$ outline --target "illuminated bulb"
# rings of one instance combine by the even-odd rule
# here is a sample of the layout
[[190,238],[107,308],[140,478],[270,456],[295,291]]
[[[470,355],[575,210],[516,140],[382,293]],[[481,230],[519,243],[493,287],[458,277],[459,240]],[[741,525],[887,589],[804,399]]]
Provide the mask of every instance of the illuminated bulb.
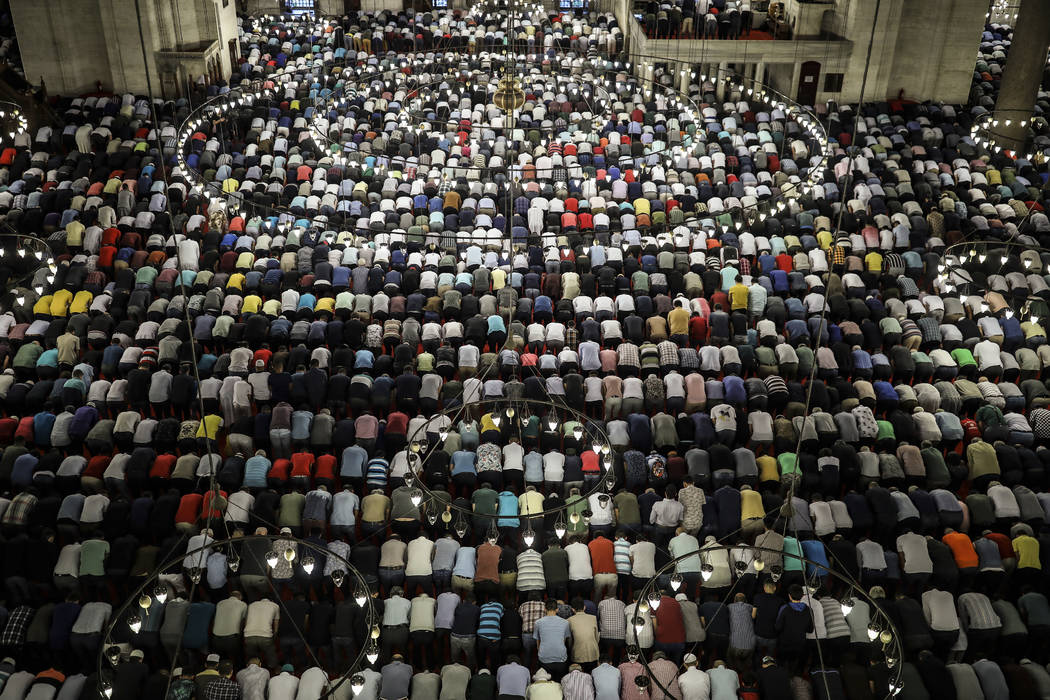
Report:
[[701,566],[701,576],[704,581],[709,580],[712,576],[714,572],[714,566],[708,563],[706,563]]
[[633,621],[634,627],[637,633],[641,633],[645,627],[645,623],[643,618],[639,616],[636,616]]
[[880,631],[876,623],[872,622],[868,627],[867,630],[867,634],[869,641],[873,641],[880,635]]
[[413,505],[418,507],[422,501],[423,495],[419,489],[414,489],[411,495],[410,499]]
[[755,559],[753,562],[753,566],[756,572],[762,572],[765,568],[765,562],[761,559]]
[[292,547],[287,547],[284,552],[283,555],[286,561],[290,563],[294,561],[296,557],[296,550]]
[[880,631],[879,637],[880,641],[884,644],[888,644],[892,641],[893,637],[892,633],[889,629]]
[[305,555],[302,560],[301,565],[306,574],[309,575],[311,574],[315,567],[315,562],[314,558],[310,555]]
[[491,419],[495,427],[499,427],[502,420],[500,414],[496,413],[491,414]]
[[147,594],[143,593],[140,597],[138,601],[139,606],[143,609],[147,609],[151,606],[152,602],[152,598]]
[[840,604],[841,611],[844,616],[848,616],[851,612],[854,607],[854,601],[850,598],[847,597],[842,600]]
[[159,585],[154,589],[154,595],[159,604],[164,604],[167,598],[168,594],[167,586]]
[[142,620],[140,616],[136,614],[131,616],[128,620],[128,624],[132,632],[136,635],[141,630],[142,624]]
[[522,537],[524,542],[527,547],[531,547],[535,540],[535,531],[529,529],[524,532]]
[[377,645],[371,644],[368,648],[366,654],[367,659],[370,664],[374,664],[377,660],[379,656],[379,650]]
[[365,679],[363,675],[359,674],[354,674],[351,678],[350,682],[352,691],[355,696],[360,694],[363,690],[365,683]]
[[660,593],[656,591],[651,591],[648,597],[649,606],[655,611],[659,608],[661,601],[661,597]]
[[275,567],[278,561],[279,557],[276,551],[270,550],[266,555],[266,561],[269,567],[271,568]]

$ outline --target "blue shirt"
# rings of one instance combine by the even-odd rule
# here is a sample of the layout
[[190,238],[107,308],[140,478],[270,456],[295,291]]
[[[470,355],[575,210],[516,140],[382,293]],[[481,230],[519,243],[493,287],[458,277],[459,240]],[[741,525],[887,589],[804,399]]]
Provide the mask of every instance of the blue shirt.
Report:
[[619,700],[620,694],[621,675],[619,669],[607,663],[603,663],[594,669],[591,673],[595,689],[595,700]]
[[568,655],[565,641],[570,637],[570,627],[567,620],[556,615],[546,615],[535,622],[533,634],[538,643],[538,658],[541,663],[557,663],[567,661]]
[[501,636],[500,621],[504,613],[503,604],[493,601],[481,605],[477,635],[490,640],[499,640]]
[[461,547],[456,553],[455,561],[452,572],[453,575],[473,579],[476,567],[476,549],[472,547]]

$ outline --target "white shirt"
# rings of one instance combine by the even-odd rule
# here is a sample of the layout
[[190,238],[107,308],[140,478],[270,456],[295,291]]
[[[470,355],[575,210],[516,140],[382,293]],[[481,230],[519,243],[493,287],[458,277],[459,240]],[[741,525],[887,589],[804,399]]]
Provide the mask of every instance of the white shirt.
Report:
[[569,576],[570,580],[584,580],[592,578],[593,574],[592,570],[589,547],[581,542],[573,542],[565,547],[569,562]]
[[297,677],[287,672],[284,672],[271,678],[268,685],[268,696],[269,700],[295,700],[299,681]]
[[[313,667],[304,671],[299,681],[298,690],[295,700],[318,700],[328,686],[328,677],[325,671],[318,667]],[[274,698],[271,692],[271,698]]]
[[682,694],[682,700],[709,700],[711,690],[710,683],[710,679],[707,673],[695,667],[694,666],[680,675],[678,679],[679,687]]

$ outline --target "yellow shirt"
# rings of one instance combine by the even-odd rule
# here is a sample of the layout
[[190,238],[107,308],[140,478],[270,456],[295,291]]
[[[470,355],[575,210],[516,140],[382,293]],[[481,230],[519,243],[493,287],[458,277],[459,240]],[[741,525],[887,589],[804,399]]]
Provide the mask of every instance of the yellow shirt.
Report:
[[882,271],[883,261],[883,256],[876,252],[869,252],[864,258],[866,269],[869,272],[878,273]]
[[491,272],[492,290],[497,291],[506,285],[506,273],[500,269],[496,269]]
[[53,299],[52,295],[45,295],[38,299],[33,306],[33,315],[42,315],[51,316],[51,304]]
[[197,438],[205,437],[213,440],[217,439],[219,429],[222,427],[223,419],[220,415],[208,414],[200,423],[196,435]]
[[86,290],[80,290],[74,297],[69,309],[71,314],[83,313],[87,313],[93,300],[93,294]]
[[59,316],[63,317],[67,315],[68,308],[73,298],[73,293],[65,289],[59,289],[53,296],[51,306],[51,312],[52,316]]
[[775,458],[769,455],[762,455],[755,460],[759,469],[759,477],[761,482],[780,482],[780,476],[778,466]]
[[258,313],[260,307],[262,302],[261,298],[257,295],[246,295],[242,302],[241,309],[241,313]]
[[1038,540],[1028,535],[1020,535],[1012,540],[1013,549],[1017,555],[1017,568],[1028,568],[1041,569],[1040,552],[1040,546]]
[[674,335],[688,335],[689,331],[689,326],[690,314],[688,310],[682,307],[676,307],[668,313],[669,334]]
[[745,310],[748,308],[749,288],[741,283],[737,283],[730,288],[729,293],[732,311],[738,309]]
[[487,413],[482,416],[480,426],[481,424],[481,432],[492,431],[498,431],[499,429],[495,424],[492,419],[492,413]]
[[246,276],[241,273],[234,273],[229,276],[227,283],[227,289],[242,290]]
[[758,492],[752,489],[749,489],[740,491],[741,503],[741,515],[742,521],[758,518],[764,518],[765,512],[761,496]]
[[316,311],[326,311],[330,313],[334,313],[335,299],[331,297],[322,297],[317,300],[314,309]]

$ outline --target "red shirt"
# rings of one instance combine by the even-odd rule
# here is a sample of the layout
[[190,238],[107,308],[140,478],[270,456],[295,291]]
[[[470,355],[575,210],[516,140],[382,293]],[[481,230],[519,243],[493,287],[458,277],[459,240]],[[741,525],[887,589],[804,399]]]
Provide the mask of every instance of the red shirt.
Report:
[[[214,500],[214,496],[213,492],[209,490],[204,495],[202,501],[202,512],[206,513],[210,510],[212,511],[206,516],[215,519],[223,517],[223,513],[216,509],[212,508],[212,501]],[[225,500],[227,496],[227,491],[220,490],[218,495]]]
[[611,540],[603,536],[598,536],[590,541],[587,546],[590,552],[592,571],[595,574],[616,574],[614,558],[614,545]]
[[172,454],[159,454],[150,469],[149,474],[149,478],[157,478],[166,479],[170,477],[176,463],[176,457]]
[[655,639],[658,643],[669,644],[681,644],[685,642],[685,630],[680,605],[674,598],[664,595],[661,599],[659,606],[654,613],[656,626],[655,633]]
[[288,479],[289,473],[292,465],[289,459],[279,459],[274,461],[267,476],[268,479],[274,479],[282,483]]
[[299,452],[292,455],[291,462],[292,467],[291,472],[291,477],[305,477],[309,478],[312,474],[312,470],[315,459],[313,453]]
[[108,467],[110,460],[110,455],[96,455],[90,459],[82,473],[82,477],[101,479],[103,474]]
[[700,343],[706,341],[708,334],[708,328],[706,320],[701,316],[694,316],[689,321],[690,337],[691,343]]
[[203,495],[196,493],[190,493],[182,496],[175,518],[175,523],[194,523],[199,519],[203,500]]
[[337,461],[335,456],[330,454],[326,454],[318,457],[315,464],[315,470],[314,474],[316,479],[327,479],[333,481],[335,480]]

